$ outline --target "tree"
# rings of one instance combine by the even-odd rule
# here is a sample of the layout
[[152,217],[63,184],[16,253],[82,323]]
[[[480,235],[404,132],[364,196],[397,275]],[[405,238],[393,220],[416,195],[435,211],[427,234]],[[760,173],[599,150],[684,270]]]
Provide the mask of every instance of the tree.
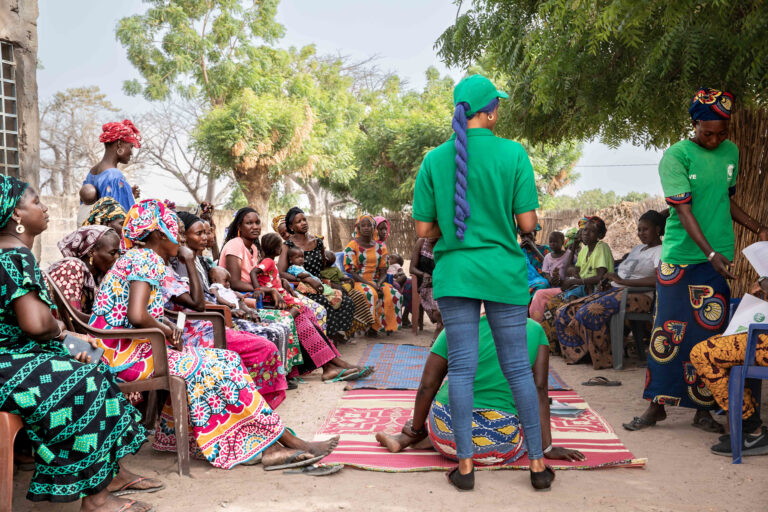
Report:
[[[503,83],[513,100],[504,105],[505,113],[516,120],[515,133],[534,141],[584,140],[595,136],[612,145],[627,140],[661,148],[679,140],[691,130],[686,108],[697,87],[705,86],[726,89],[736,94],[737,101],[731,124],[731,136],[740,149],[739,181],[736,198],[750,215],[768,224],[768,211],[763,206],[763,198],[768,196],[768,180],[763,179],[768,168],[762,149],[768,145],[768,131],[761,128],[768,123],[765,92],[768,88],[768,47],[765,28],[768,24],[768,3],[733,0],[650,0],[642,3],[630,0],[477,0],[436,41],[440,54],[449,65],[468,65],[482,57],[484,65],[508,79]],[[754,236],[737,227],[737,249],[754,240]],[[737,261],[737,271],[745,271],[749,266]]]
[[114,119],[118,111],[96,85],[91,87],[72,88],[57,93],[40,109],[41,169],[41,190],[45,191],[57,196],[74,194],[79,188],[89,168],[100,160],[104,145],[98,141],[102,124]]
[[174,98],[164,102],[141,119],[143,138],[142,151],[148,162],[177,179],[198,204],[204,200],[216,204],[221,204],[231,193],[234,180],[229,170],[223,172],[212,167],[210,160],[193,142],[193,132],[203,112],[199,102],[182,98]]
[[116,36],[127,49],[128,57],[145,80],[125,82],[125,91],[154,100],[166,99],[173,91],[189,98],[204,98],[206,109],[195,130],[195,144],[216,169],[231,169],[250,205],[265,214],[273,187],[284,176],[336,176],[353,173],[351,152],[346,148],[349,137],[355,137],[356,116],[361,112],[349,89],[352,82],[340,72],[342,60],[316,58],[314,47],[284,50],[268,47],[283,35],[283,27],[274,21],[278,0],[261,0],[246,4],[230,0],[190,0],[170,2],[150,0],[151,8],[144,14],[120,19]]

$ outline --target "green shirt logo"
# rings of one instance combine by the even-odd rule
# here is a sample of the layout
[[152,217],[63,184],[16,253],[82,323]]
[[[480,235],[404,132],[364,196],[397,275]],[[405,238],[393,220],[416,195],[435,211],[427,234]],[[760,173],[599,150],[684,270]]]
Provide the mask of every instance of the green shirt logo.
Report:
[[759,323],[764,321],[766,317],[765,316],[764,314],[760,313],[756,313],[754,316],[754,320]]

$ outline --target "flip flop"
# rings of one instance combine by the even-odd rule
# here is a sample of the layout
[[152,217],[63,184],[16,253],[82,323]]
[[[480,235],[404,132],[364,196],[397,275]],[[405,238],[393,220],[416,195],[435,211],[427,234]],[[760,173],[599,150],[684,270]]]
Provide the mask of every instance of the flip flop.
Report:
[[[129,502],[120,507],[116,512],[126,512],[132,509],[133,505],[134,505],[138,502],[135,500],[129,500]],[[154,512],[155,509],[156,508],[152,507],[145,512]]]
[[150,479],[147,477],[141,477],[137,479],[124,485],[116,490],[111,492],[111,495],[116,497],[133,494],[146,493],[153,493],[161,490],[166,487],[164,483],[161,483],[159,486],[142,489],[131,489],[129,488],[138,483]]
[[706,432],[722,434],[724,431],[723,425],[717,422],[711,417],[702,417],[697,420],[693,421],[692,426],[700,429]]
[[264,471],[273,471],[308,466],[323,459],[327,454],[304,460],[296,461],[297,458],[307,452],[300,450],[296,450],[283,464],[268,466],[264,466]]
[[636,431],[651,427],[656,425],[657,421],[649,421],[641,417],[634,417],[631,422],[622,424],[624,428],[630,431]]
[[342,369],[340,373],[334,378],[323,381],[325,384],[353,380],[360,378],[360,372],[356,369]]
[[582,385],[587,386],[607,386],[611,387],[616,386],[620,386],[622,383],[619,381],[612,381],[603,376],[597,376],[591,378],[587,381],[582,383]]
[[344,465],[342,464],[318,465],[313,464],[313,465],[304,467],[300,469],[287,470],[282,473],[287,474],[301,474],[309,476],[328,476],[339,472],[343,469]]
[[376,371],[375,367],[371,366],[364,366],[362,370],[361,370],[358,378],[364,378],[372,374]]

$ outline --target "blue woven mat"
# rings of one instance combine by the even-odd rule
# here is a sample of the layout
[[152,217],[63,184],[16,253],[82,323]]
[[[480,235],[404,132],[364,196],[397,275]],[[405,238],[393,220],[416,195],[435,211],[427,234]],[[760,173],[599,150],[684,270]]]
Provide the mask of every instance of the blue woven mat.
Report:
[[[401,390],[414,390],[418,389],[425,363],[429,353],[430,348],[411,345],[384,343],[378,343],[368,347],[360,360],[359,365],[375,366],[376,370],[373,374],[363,379],[350,382],[345,389],[378,389]],[[550,368],[549,375],[549,390],[572,390],[554,370]]]

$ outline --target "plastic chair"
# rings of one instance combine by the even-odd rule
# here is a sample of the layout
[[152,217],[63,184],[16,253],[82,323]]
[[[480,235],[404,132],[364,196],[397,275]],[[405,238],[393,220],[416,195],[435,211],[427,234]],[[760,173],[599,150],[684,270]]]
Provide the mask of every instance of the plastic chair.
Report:
[[742,464],[742,414],[745,379],[758,379],[751,383],[752,394],[758,405],[757,413],[760,414],[759,407],[761,396],[761,380],[768,380],[768,367],[756,366],[755,357],[759,334],[768,334],[768,324],[750,324],[744,365],[735,366],[730,369],[729,378],[729,420],[732,457],[732,464]]
[[13,484],[13,466],[14,442],[17,434],[23,427],[21,417],[7,412],[0,412],[0,512],[12,512]]
[[97,329],[82,321],[68,302],[64,299],[64,295],[47,273],[43,272],[58,310],[59,319],[63,321],[69,330],[102,339],[148,339],[152,347],[154,370],[153,376],[147,379],[119,384],[120,390],[125,393],[151,391],[146,411],[151,415],[156,411],[156,407],[150,408],[150,404],[157,404],[153,394],[159,390],[167,390],[170,395],[176,432],[177,444],[177,455],[178,471],[181,476],[190,476],[189,443],[189,411],[185,381],[180,377],[170,375],[168,368],[167,350],[165,336],[159,329],[152,328],[144,329],[113,329],[109,330]]
[[656,289],[651,287],[631,287],[625,289],[625,293],[622,294],[619,311],[611,317],[609,325],[611,341],[613,364],[613,368],[619,370],[623,369],[624,343],[624,329],[625,321],[630,320],[637,349],[640,356],[642,356],[644,349],[643,340],[645,332],[644,324],[649,321],[653,322],[653,313],[626,313],[626,306],[627,297],[629,293],[641,293],[654,292],[655,294]]

